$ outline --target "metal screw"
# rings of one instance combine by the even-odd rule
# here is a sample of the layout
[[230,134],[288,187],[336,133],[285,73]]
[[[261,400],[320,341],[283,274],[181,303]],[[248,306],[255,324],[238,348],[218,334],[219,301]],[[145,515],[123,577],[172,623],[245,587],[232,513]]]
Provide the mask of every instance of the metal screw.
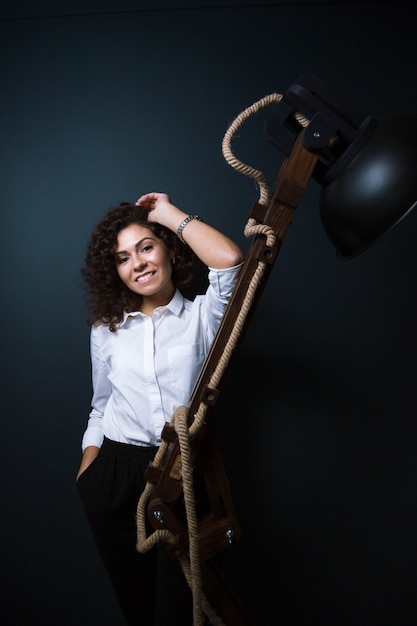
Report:
[[154,511],[153,514],[155,519],[161,523],[162,525],[164,522],[163,517],[163,513],[160,511]]

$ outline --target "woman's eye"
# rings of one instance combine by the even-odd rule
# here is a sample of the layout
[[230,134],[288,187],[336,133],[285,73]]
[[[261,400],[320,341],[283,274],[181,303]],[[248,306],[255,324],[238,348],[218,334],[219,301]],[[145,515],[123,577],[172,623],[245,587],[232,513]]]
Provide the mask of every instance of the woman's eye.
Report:
[[118,264],[121,264],[127,261],[127,257],[119,257],[117,260]]
[[150,244],[146,246],[145,245],[142,249],[142,252],[147,252],[151,250],[153,246]]

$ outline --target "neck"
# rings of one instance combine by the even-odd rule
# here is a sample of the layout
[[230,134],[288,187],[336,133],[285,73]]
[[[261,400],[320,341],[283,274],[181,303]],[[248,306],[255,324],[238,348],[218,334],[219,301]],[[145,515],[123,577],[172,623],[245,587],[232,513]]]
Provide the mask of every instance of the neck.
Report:
[[147,296],[142,298],[142,302],[140,307],[140,311],[145,314],[151,317],[153,316],[153,313],[156,308],[167,305],[173,297],[175,292],[175,287],[171,287],[173,288],[162,298],[160,294],[153,296]]

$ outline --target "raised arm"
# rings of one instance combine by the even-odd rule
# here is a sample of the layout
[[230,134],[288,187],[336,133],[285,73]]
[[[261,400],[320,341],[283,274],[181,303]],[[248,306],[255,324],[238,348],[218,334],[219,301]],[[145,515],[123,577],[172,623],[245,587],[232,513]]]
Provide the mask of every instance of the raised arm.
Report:
[[182,237],[204,264],[215,269],[222,269],[232,267],[239,264],[243,261],[243,253],[237,244],[225,235],[213,227],[195,218],[183,223],[190,216],[171,203],[168,194],[154,192],[143,195],[136,201],[137,205],[149,209],[149,221],[159,223],[168,228]]

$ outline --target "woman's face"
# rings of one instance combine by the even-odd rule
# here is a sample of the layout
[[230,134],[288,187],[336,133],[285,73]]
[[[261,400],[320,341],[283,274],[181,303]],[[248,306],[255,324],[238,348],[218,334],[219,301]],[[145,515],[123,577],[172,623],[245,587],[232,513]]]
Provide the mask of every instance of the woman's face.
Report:
[[152,230],[137,224],[132,224],[119,232],[115,249],[115,258],[116,268],[120,278],[131,291],[155,302],[155,306],[166,304],[173,297],[174,287],[171,279],[172,273],[172,257],[165,243],[153,234]]

